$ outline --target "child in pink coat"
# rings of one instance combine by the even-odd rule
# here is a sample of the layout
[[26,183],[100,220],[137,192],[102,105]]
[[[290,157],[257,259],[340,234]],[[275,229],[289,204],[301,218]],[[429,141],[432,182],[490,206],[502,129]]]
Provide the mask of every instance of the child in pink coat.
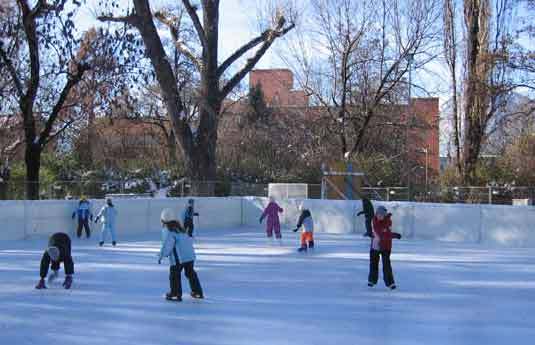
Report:
[[281,239],[280,225],[278,213],[282,213],[283,209],[274,201],[273,197],[269,197],[269,202],[262,215],[260,218],[260,224],[267,215],[267,224],[266,231],[268,239],[273,237],[273,230],[277,239]]

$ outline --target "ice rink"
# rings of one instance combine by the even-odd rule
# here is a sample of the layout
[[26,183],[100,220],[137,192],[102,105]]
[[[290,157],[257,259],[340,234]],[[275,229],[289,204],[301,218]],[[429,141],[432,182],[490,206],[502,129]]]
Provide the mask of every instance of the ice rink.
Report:
[[485,245],[403,239],[394,243],[392,262],[398,290],[388,292],[381,281],[373,290],[367,287],[369,241],[358,235],[316,234],[316,249],[306,254],[296,253],[297,233],[285,231],[282,246],[268,243],[261,229],[243,228],[204,232],[196,239],[197,259],[196,267],[207,298],[200,301],[190,299],[188,282],[183,278],[184,302],[166,302],[162,297],[168,288],[168,264],[157,265],[156,253],[159,249],[159,233],[120,239],[118,247],[98,248],[95,235],[91,240],[73,240],[73,253],[76,271],[72,291],[61,288],[63,276],[46,290],[33,289],[38,279],[39,261],[47,240],[42,238],[25,241],[0,241],[0,344],[136,345],[141,344],[183,345],[202,344],[254,345],[259,344],[323,345],[328,344],[427,344],[529,344],[535,337],[535,250],[491,247]]

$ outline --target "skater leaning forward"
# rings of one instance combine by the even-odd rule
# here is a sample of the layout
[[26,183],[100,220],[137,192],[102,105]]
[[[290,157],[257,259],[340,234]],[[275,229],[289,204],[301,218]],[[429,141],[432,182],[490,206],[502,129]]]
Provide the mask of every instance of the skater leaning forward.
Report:
[[373,287],[378,281],[378,275],[379,259],[381,256],[383,268],[383,278],[386,286],[391,289],[396,289],[390,258],[392,247],[392,239],[395,238],[400,239],[401,235],[397,233],[393,233],[391,230],[392,223],[391,219],[391,215],[384,206],[379,206],[376,211],[373,221],[373,237],[371,241],[370,256],[370,264],[368,280],[368,286]]
[[283,209],[276,203],[273,197],[269,197],[269,202],[267,206],[264,210],[259,220],[260,223],[262,223],[264,218],[267,217],[266,233],[268,238],[272,238],[273,234],[273,230],[275,232],[275,236],[277,239],[281,239],[280,222],[278,213],[282,213]]
[[164,228],[163,232],[162,244],[159,256],[158,263],[161,263],[162,258],[169,257],[170,271],[169,279],[170,283],[170,290],[166,295],[166,299],[176,301],[182,301],[181,272],[183,269],[189,282],[191,290],[191,296],[194,298],[203,298],[203,292],[197,275],[194,269],[195,254],[193,246],[193,240],[188,234],[171,209],[164,209],[161,214],[161,221]]
[[301,203],[298,208],[301,213],[296,227],[293,231],[296,232],[303,226],[303,230],[301,234],[301,247],[297,250],[301,252],[303,251],[307,251],[307,245],[309,249],[314,248],[314,240],[313,235],[314,225],[311,213],[307,208],[306,210]]
[[38,289],[46,289],[45,279],[48,273],[49,267],[52,269],[52,273],[49,277],[49,283],[57,277],[61,262],[63,262],[66,277],[63,285],[65,289],[70,289],[72,282],[72,275],[74,272],[74,265],[71,254],[71,241],[68,235],[64,233],[54,233],[49,239],[47,248],[43,254],[40,265],[40,280],[36,287]]

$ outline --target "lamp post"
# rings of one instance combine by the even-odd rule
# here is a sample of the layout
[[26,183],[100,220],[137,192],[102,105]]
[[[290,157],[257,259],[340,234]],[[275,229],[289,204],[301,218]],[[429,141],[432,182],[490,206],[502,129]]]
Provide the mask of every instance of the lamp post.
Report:
[[422,148],[421,147],[421,152],[424,153],[425,153],[425,190],[426,198],[427,200],[428,194],[428,148],[426,147]]
[[407,176],[408,198],[410,202],[411,181],[410,158],[409,132],[411,113],[412,115],[411,100],[411,96],[412,74],[412,65],[414,58],[414,53],[410,53],[406,55],[406,59],[408,64],[409,75],[408,84],[408,105],[405,124],[405,129],[406,141],[405,145],[406,153],[406,166]]

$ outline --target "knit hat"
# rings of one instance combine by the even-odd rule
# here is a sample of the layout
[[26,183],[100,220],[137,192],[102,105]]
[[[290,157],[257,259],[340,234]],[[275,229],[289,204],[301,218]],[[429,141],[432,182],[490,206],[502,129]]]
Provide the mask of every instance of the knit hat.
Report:
[[376,210],[376,214],[382,216],[386,216],[387,212],[387,210],[384,206],[380,205],[382,206],[378,206]]
[[194,203],[194,199],[189,199],[188,202],[188,204],[193,205]]
[[174,212],[169,208],[165,208],[167,209],[162,210],[161,215],[161,221],[164,223],[168,223],[173,221],[177,221],[178,219]]
[[58,248],[54,246],[52,246],[47,248],[47,252],[50,257],[52,261],[57,261],[59,260],[60,252]]

